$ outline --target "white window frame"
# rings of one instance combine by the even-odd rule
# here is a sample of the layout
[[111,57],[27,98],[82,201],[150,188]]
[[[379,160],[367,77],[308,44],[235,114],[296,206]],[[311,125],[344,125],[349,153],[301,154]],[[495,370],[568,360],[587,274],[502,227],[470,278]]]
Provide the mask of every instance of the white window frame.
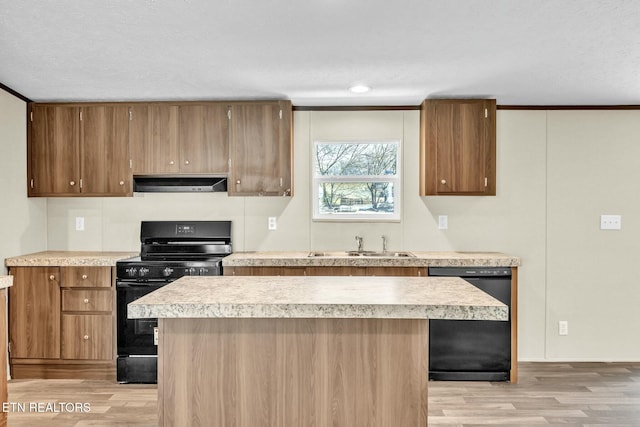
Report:
[[[310,170],[311,176],[312,217],[312,221],[349,222],[400,222],[401,217],[402,183],[402,141],[398,138],[388,140],[318,140],[313,142],[310,159],[311,166]],[[316,170],[316,160],[317,144],[397,144],[396,175],[343,175],[339,176],[317,175]],[[320,213],[319,192],[319,185],[324,182],[388,182],[393,184],[394,192],[394,213],[378,213],[374,214],[337,212],[333,213]]]

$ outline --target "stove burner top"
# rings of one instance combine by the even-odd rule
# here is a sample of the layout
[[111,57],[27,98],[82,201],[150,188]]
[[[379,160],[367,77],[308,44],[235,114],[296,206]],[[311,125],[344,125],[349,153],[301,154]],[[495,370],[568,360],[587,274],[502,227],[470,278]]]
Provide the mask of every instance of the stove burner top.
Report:
[[141,243],[141,256],[120,261],[116,263],[116,273],[119,281],[171,281],[183,276],[210,276],[222,274],[221,259],[232,252],[231,239],[231,221],[143,221],[141,225],[140,239]]

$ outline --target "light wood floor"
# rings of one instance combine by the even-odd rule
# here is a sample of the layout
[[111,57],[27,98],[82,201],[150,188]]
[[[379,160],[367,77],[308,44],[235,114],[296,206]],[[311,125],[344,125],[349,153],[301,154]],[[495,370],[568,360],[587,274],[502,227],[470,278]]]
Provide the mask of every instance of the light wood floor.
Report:
[[[520,380],[519,384],[475,382],[429,382],[429,426],[449,426],[502,425],[513,426],[540,425],[573,426],[640,426],[640,363],[520,363]],[[69,402],[90,403],[90,413],[30,413],[10,412],[9,426],[83,427],[90,426],[157,426],[156,386],[152,385],[121,385],[103,381],[57,380],[16,380],[9,383],[9,402]]]

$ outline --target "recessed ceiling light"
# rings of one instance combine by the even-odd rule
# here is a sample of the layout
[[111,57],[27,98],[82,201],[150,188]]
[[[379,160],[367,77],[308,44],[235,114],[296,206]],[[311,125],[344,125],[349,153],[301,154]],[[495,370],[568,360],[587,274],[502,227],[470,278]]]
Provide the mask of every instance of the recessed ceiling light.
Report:
[[355,85],[349,88],[349,90],[350,92],[359,94],[368,92],[370,89],[371,88],[365,85]]

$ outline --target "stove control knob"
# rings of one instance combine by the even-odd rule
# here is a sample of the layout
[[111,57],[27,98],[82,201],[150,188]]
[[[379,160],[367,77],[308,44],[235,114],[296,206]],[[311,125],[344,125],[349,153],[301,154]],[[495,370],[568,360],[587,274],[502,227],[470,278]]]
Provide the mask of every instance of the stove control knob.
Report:
[[141,277],[146,276],[146,275],[149,271],[149,269],[144,267],[141,267],[139,270],[139,276]]
[[204,276],[208,275],[209,270],[210,269],[206,268],[203,267],[199,269],[199,275]]
[[193,267],[189,267],[191,268],[186,268],[185,271],[186,275],[192,276],[197,275],[197,272],[195,268]]
[[170,276],[173,272],[174,271],[173,269],[169,267],[165,267],[162,271],[162,274],[166,277]]
[[137,268],[133,267],[131,267],[125,269],[126,274],[130,277],[135,277],[137,274]]

